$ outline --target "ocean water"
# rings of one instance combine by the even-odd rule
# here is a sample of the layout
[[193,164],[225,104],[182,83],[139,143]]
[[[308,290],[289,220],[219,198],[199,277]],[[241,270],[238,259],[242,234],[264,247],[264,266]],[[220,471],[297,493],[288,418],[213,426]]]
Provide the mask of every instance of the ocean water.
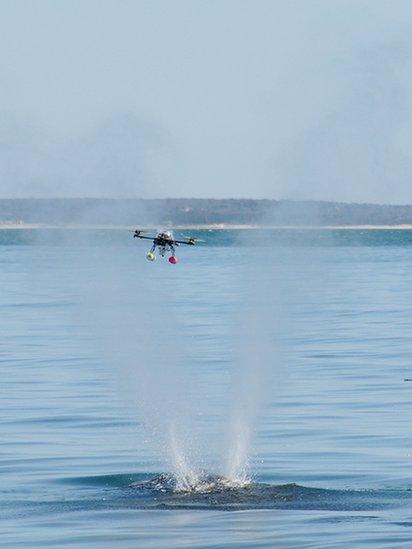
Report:
[[[268,233],[211,231],[196,233],[206,241],[195,248],[179,249],[180,263],[175,267],[160,259],[151,265],[145,259],[146,246],[123,231],[5,231],[0,231],[0,473],[0,545],[6,547],[311,547],[412,547],[412,384],[411,337],[412,289],[412,231],[273,231],[268,241]],[[182,418],[191,430],[182,456],[205,471],[200,489],[178,490],[172,473],[176,458],[164,432],[171,418]],[[237,404],[250,428],[246,437],[248,483],[227,482],[226,471],[232,460],[231,427]],[[244,392],[231,391],[241,377]]]

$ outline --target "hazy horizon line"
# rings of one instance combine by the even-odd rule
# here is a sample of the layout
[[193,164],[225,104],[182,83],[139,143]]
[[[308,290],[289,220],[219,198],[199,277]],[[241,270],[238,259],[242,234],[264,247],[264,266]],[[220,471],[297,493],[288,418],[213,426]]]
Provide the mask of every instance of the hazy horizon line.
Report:
[[26,197],[0,197],[0,200],[4,200],[23,201],[28,200],[35,201],[58,200],[64,201],[83,200],[118,201],[130,201],[134,200],[143,201],[177,201],[181,200],[204,201],[244,201],[267,202],[311,203],[336,204],[354,205],[379,206],[412,207],[412,203],[369,202],[344,201],[334,200],[312,199],[267,198],[241,197],[192,197],[188,196],[172,197],[131,197],[116,197],[82,196],[71,196],[32,197],[28,196]]

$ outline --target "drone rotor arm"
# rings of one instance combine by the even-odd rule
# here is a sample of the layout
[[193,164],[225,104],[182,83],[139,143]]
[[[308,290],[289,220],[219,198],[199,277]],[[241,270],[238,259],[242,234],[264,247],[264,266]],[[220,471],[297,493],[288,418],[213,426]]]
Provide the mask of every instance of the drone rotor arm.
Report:
[[135,237],[142,239],[154,240],[157,237],[149,236],[135,235]]
[[194,239],[190,239],[187,241],[177,241],[179,240],[173,241],[177,244],[195,245],[196,244],[198,240],[193,238]]

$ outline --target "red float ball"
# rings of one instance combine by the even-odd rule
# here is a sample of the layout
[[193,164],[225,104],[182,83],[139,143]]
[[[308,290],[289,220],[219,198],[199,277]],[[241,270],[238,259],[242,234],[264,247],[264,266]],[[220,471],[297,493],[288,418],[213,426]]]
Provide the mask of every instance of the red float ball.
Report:
[[169,262],[172,264],[177,264],[178,260],[175,256],[171,256],[170,258],[169,256]]

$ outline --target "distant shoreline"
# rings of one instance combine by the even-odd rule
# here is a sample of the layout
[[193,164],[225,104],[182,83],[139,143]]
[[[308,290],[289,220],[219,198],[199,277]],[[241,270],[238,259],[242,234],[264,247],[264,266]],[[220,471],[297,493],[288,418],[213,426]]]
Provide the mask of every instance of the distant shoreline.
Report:
[[[317,226],[301,225],[261,225],[231,224],[222,223],[218,224],[202,224],[180,225],[172,225],[171,230],[238,230],[263,230],[267,229],[276,230],[412,230],[412,224],[388,225],[321,225]],[[150,226],[144,225],[134,226],[112,225],[76,225],[67,224],[63,225],[42,224],[6,223],[0,224],[0,230],[35,230],[46,229],[69,230],[127,230],[132,231],[138,228],[143,230],[154,231],[160,228],[157,226]]]
[[309,201],[238,199],[98,199],[94,198],[74,199],[0,199],[0,229],[29,229],[48,228],[52,229],[105,228],[122,229],[131,227],[144,228],[173,227],[184,230],[245,229],[265,228],[310,230],[412,230],[412,205],[388,205]]

